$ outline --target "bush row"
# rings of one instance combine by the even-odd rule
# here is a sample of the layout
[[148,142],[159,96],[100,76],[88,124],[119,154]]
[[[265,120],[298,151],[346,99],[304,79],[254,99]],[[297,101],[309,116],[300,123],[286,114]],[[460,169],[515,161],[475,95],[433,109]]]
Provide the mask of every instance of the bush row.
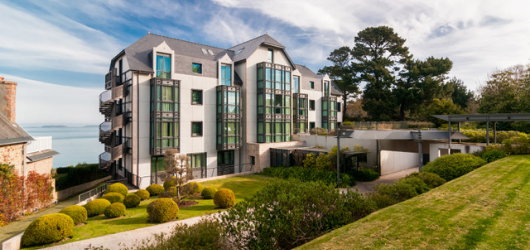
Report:
[[[259,174],[271,177],[286,179],[294,178],[304,182],[319,181],[323,182],[327,185],[336,186],[337,184],[337,176],[336,172],[326,170],[318,169],[313,169],[298,167],[269,167],[271,168],[266,168],[261,172]],[[340,174],[340,181],[341,187],[349,187],[355,185],[355,180],[347,174]]]
[[58,191],[62,190],[88,182],[92,181],[108,176],[109,172],[106,170],[102,170],[99,168],[99,164],[89,164],[83,163],[81,164],[77,164],[75,167],[73,166],[58,168],[56,170],[59,175],[55,177],[56,181],[56,188]]
[[[461,132],[465,135],[470,138],[469,140],[465,140],[465,141],[470,142],[482,143],[486,143],[486,131],[484,130],[461,130]],[[527,134],[522,132],[514,131],[497,131],[496,134],[498,143],[502,143],[507,139],[509,139],[522,136],[527,136]],[[494,137],[493,132],[494,131],[490,131],[489,134],[490,142],[492,141]]]
[[448,181],[452,180],[468,173],[486,164],[487,162],[481,158],[471,154],[467,154],[455,153],[457,154],[446,155],[437,158],[433,161],[428,163],[425,167],[422,168],[422,172],[429,172],[434,173],[438,175],[444,179]]

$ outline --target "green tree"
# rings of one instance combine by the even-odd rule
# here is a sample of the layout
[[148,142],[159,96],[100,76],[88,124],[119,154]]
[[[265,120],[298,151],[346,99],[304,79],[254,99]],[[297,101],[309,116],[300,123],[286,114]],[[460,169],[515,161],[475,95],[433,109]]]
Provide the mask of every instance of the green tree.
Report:
[[474,93],[470,90],[468,90],[463,81],[455,77],[451,79],[450,79],[448,83],[452,86],[453,90],[451,96],[452,99],[454,103],[458,105],[464,109],[468,108],[468,107],[474,99]]
[[419,107],[430,105],[435,98],[440,98],[444,96],[445,90],[443,82],[447,78],[446,76],[452,67],[452,61],[447,58],[442,58],[438,59],[433,57],[429,57],[425,61],[417,60],[409,60],[400,74],[400,79],[397,80],[393,91],[397,104],[399,107],[399,115],[398,119],[402,121],[406,120],[406,111],[417,114],[419,111]]
[[359,86],[358,87],[359,82],[352,69],[351,60],[351,51],[349,47],[343,46],[331,52],[327,60],[331,61],[333,65],[331,66],[326,66],[318,71],[319,74],[328,74],[334,83],[340,88],[343,93],[343,114],[348,115],[348,108],[347,101],[349,96],[355,98],[360,93]]
[[516,65],[502,71],[491,74],[485,85],[480,88],[480,93],[478,113],[509,113],[528,112],[530,111],[530,107],[528,103],[530,100],[528,96],[530,93],[530,65],[525,67],[521,65]]
[[445,122],[437,118],[431,116],[434,115],[440,115],[459,114],[463,114],[463,112],[462,108],[457,105],[453,103],[452,99],[448,98],[444,99],[435,99],[432,104],[430,104],[427,108],[427,114],[430,116],[426,119],[429,121],[435,123],[436,126],[440,126]]
[[363,95],[363,108],[368,114],[369,120],[390,120],[394,117],[394,113],[396,105],[396,99],[392,92],[392,88],[395,81],[395,77],[401,69],[401,67],[412,57],[409,54],[408,47],[404,46],[406,40],[400,37],[394,32],[392,28],[385,26],[369,27],[359,32],[355,39],[355,44],[351,52],[352,58],[352,69],[359,81],[366,83]]

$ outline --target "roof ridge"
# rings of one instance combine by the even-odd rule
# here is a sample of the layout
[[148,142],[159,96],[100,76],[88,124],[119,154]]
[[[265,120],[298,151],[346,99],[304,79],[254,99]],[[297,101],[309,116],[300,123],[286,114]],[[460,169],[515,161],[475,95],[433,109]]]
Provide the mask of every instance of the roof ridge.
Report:
[[228,49],[229,50],[230,50],[235,47],[239,46],[243,44],[257,39],[266,35],[269,35],[266,33],[264,34],[263,34],[259,36],[243,42],[233,46]]
[[175,40],[177,40],[190,43],[199,45],[206,46],[218,49],[227,50],[229,49],[227,49],[218,47],[210,45],[203,44],[189,41],[182,39],[170,37],[162,35],[152,33],[148,33],[151,35],[154,35],[167,38]]

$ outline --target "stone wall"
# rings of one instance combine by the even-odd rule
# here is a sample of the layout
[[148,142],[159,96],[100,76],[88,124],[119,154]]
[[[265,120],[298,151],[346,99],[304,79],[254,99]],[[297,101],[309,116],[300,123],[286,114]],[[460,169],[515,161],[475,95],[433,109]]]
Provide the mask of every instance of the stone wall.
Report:
[[23,161],[24,161],[23,156],[23,150],[24,144],[14,144],[16,145],[0,146],[0,163],[8,164],[10,165],[14,165],[16,170],[18,171],[18,173],[22,175]]
[[50,174],[52,170],[53,166],[53,158],[51,157],[49,158],[33,162],[30,162],[26,163],[25,169],[25,173],[26,177],[27,175],[30,171],[35,171],[40,174]]
[[12,122],[15,122],[16,106],[16,88],[17,84],[16,82],[0,80],[0,112],[7,116]]

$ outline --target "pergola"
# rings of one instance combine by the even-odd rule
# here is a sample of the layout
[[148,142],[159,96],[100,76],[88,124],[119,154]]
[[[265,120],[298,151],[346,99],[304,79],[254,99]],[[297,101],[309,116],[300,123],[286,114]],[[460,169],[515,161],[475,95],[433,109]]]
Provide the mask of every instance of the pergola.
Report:
[[[507,121],[511,122],[520,121],[530,121],[530,113],[500,113],[496,114],[476,114],[454,115],[434,115],[432,116],[443,120],[448,121],[449,126],[448,131],[451,132],[451,122],[458,122],[458,132],[460,132],[460,122],[472,121],[479,122],[486,122],[486,144],[489,145],[489,123],[494,121],[494,143],[496,143],[496,123],[500,121]],[[449,147],[451,142],[449,141]]]

